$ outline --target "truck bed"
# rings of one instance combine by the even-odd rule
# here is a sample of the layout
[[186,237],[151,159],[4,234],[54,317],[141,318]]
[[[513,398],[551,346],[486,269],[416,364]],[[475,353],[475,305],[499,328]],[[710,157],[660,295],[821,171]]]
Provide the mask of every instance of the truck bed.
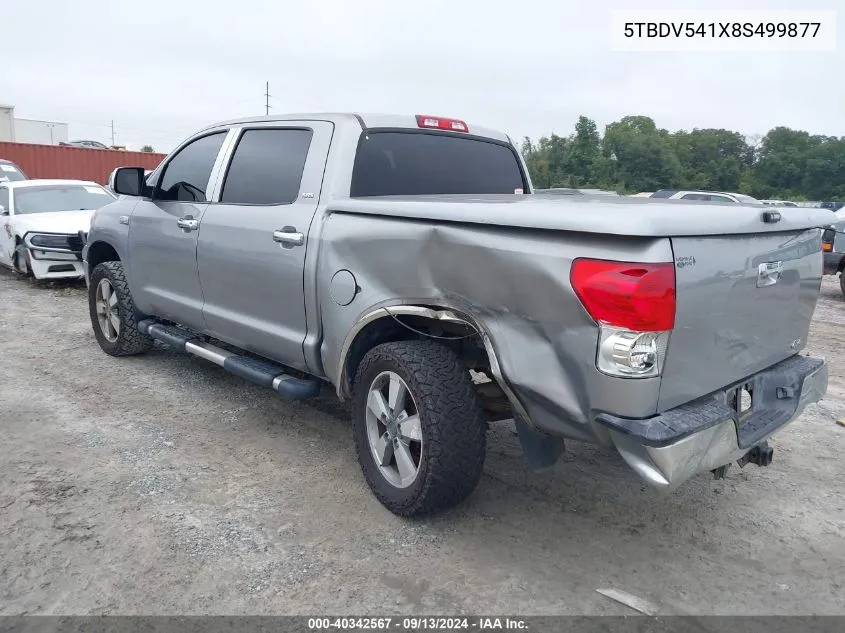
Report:
[[539,194],[524,195],[490,195],[394,196],[335,200],[330,203],[331,211],[370,215],[390,216],[446,222],[469,223],[525,228],[643,237],[699,236],[789,231],[829,225],[835,221],[835,215],[828,210],[813,208],[777,208],[781,220],[771,223],[762,222],[763,212],[772,212],[771,208],[677,200],[656,200],[644,198],[630,198],[550,197]]

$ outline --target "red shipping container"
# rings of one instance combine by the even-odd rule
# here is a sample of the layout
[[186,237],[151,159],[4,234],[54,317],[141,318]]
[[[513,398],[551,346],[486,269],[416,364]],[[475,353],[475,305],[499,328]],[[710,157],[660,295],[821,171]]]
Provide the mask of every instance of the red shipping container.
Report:
[[142,167],[150,170],[156,168],[164,158],[166,154],[139,152],[120,150],[113,150],[7,142],[0,142],[0,158],[15,162],[30,179],[54,178],[59,179],[73,179],[94,181],[105,185],[111,172],[117,167],[126,166]]

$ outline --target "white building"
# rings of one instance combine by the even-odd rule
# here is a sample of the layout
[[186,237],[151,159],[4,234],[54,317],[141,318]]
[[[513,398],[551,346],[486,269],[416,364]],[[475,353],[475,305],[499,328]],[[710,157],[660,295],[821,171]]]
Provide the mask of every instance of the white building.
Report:
[[57,145],[61,142],[68,142],[68,123],[16,118],[14,106],[0,104],[0,141],[43,144],[48,145]]

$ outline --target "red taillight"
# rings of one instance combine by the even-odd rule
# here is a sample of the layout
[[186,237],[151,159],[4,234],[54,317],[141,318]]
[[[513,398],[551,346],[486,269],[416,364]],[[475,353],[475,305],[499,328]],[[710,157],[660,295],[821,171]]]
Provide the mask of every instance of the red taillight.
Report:
[[633,263],[578,258],[572,262],[570,280],[574,290],[590,316],[597,321],[613,326],[637,332],[666,331],[673,329],[675,313],[675,272],[673,263]]
[[416,115],[418,127],[444,130],[458,132],[469,132],[468,127],[465,122],[455,119],[436,117],[428,115]]

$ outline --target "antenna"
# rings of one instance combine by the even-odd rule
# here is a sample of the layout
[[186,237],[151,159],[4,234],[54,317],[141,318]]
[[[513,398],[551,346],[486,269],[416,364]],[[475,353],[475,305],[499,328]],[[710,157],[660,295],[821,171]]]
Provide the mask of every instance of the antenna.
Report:
[[269,82],[270,81],[266,82],[264,97],[265,95],[265,115],[269,115],[269,99],[271,95],[269,93]]

